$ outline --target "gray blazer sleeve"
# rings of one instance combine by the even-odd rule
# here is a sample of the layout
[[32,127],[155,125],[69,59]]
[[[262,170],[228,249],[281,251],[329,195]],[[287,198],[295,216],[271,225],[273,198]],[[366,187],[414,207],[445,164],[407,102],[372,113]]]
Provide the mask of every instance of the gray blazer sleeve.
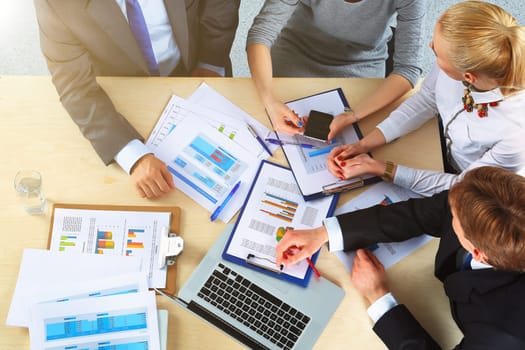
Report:
[[99,156],[105,164],[109,164],[117,153],[130,141],[134,139],[142,139],[141,135],[137,132],[121,114],[116,111],[110,99],[101,87],[97,84],[89,53],[81,44],[64,24],[46,0],[34,0],[39,27],[41,48],[52,76],[53,82],[63,105],[84,136],[89,140]]

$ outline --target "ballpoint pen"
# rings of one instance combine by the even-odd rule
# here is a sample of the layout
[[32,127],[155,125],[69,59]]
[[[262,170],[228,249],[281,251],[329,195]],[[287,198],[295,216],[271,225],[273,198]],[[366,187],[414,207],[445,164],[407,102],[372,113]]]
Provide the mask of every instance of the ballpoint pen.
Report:
[[[321,277],[320,273],[315,266],[310,258],[311,257],[306,257],[306,260],[309,266],[310,267],[317,278],[320,279]],[[295,246],[292,246],[288,248],[288,250],[283,253],[285,257],[288,255],[295,255],[298,251],[302,250],[301,249]]]
[[211,216],[210,220],[213,221],[218,217],[221,212],[231,199],[238,189],[240,187],[241,181],[238,181],[224,200],[213,212]]
[[303,148],[308,148],[310,149],[317,148],[317,147],[311,144],[304,143],[300,143],[284,141],[276,139],[270,138],[266,138],[265,141],[269,142],[269,143],[281,146],[284,145],[298,145],[302,147]]
[[255,131],[251,126],[252,125],[247,124],[247,127],[250,132],[253,136],[261,145],[266,152],[271,156],[272,156],[272,153],[265,143],[261,138]]
[[[276,232],[276,240],[279,242],[285,234],[288,229],[294,229],[291,227],[279,227]],[[293,245],[288,248],[284,253],[283,251],[283,257],[286,257],[285,258],[289,255],[294,255],[302,249],[297,247],[298,246]],[[306,257],[306,260],[308,264],[317,278],[320,280],[321,276],[319,272],[315,266],[310,258],[311,257]]]

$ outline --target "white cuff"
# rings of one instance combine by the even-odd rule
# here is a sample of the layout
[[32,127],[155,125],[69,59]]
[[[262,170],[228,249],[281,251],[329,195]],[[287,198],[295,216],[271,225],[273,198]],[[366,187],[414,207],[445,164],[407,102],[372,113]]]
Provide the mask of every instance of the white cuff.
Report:
[[388,293],[383,296],[374,302],[367,310],[368,314],[375,324],[383,315],[394,307],[398,305],[398,303],[392,293]]
[[200,68],[201,68],[213,71],[217,73],[223,77],[225,76],[225,68],[200,62],[196,65]]
[[133,139],[126,146],[125,145],[113,159],[121,166],[121,168],[129,174],[134,164],[142,157],[147,154],[152,153],[142,142],[137,139]]
[[328,237],[328,248],[330,252],[341,251],[343,250],[344,246],[343,242],[343,238],[341,228],[338,221],[336,217],[324,218],[323,223],[327,231]]

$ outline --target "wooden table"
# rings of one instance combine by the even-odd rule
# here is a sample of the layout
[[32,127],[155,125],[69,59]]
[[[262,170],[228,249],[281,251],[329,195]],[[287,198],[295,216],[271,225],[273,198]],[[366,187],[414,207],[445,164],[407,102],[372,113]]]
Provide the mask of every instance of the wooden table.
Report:
[[[6,319],[17,278],[23,248],[46,248],[50,222],[50,207],[53,202],[93,204],[160,205],[180,206],[182,210],[181,232],[185,240],[185,251],[178,261],[177,285],[181,286],[224,228],[226,224],[209,221],[209,213],[179,191],[175,191],[158,200],[141,199],[132,187],[129,176],[115,164],[105,167],[61,105],[50,77],[0,76],[0,126],[3,136],[0,142],[0,224],[4,242],[0,249],[0,320]],[[437,243],[433,241],[387,270],[391,289],[400,302],[405,303],[431,334],[445,348],[451,348],[460,339],[460,334],[451,317],[447,299],[439,282],[433,276],[433,264]],[[323,275],[345,289],[346,296],[314,348],[319,349],[385,349],[372,330],[372,324],[367,315],[365,302],[353,287],[348,274],[338,259],[323,248],[317,265]],[[204,80],[195,78],[100,78],[100,82],[119,110],[146,138],[172,93],[187,98]],[[157,296],[158,306],[169,310],[169,326],[168,349],[242,349],[243,345],[162,297]],[[419,130],[373,153],[375,157],[395,161],[409,166],[438,170],[442,168],[436,120],[432,120]],[[284,78],[275,80],[276,93],[284,102],[336,87],[342,87],[350,104],[354,105],[371,91],[381,81],[376,79]],[[40,170],[43,175],[43,187],[49,203],[47,213],[39,216],[26,215],[19,202],[13,187],[13,179],[17,169],[32,168]],[[270,126],[252,81],[244,78],[216,78],[205,80],[209,85],[266,125]],[[0,326],[0,349],[29,349],[29,338],[27,328],[5,327],[5,320]],[[396,106],[392,105],[359,123],[365,135]],[[364,190],[359,189],[342,195],[339,204],[344,203]],[[271,160],[285,165],[282,151],[278,150]]]

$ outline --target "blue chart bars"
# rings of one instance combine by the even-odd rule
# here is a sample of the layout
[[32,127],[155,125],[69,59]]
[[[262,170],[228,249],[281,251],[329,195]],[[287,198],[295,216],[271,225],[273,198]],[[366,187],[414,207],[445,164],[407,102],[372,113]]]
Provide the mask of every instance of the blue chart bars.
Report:
[[147,329],[147,322],[146,311],[121,314],[117,314],[113,315],[109,313],[93,314],[89,314],[56,319],[50,319],[46,321],[46,340],[54,340],[99,334],[118,332],[128,330],[143,329]]

